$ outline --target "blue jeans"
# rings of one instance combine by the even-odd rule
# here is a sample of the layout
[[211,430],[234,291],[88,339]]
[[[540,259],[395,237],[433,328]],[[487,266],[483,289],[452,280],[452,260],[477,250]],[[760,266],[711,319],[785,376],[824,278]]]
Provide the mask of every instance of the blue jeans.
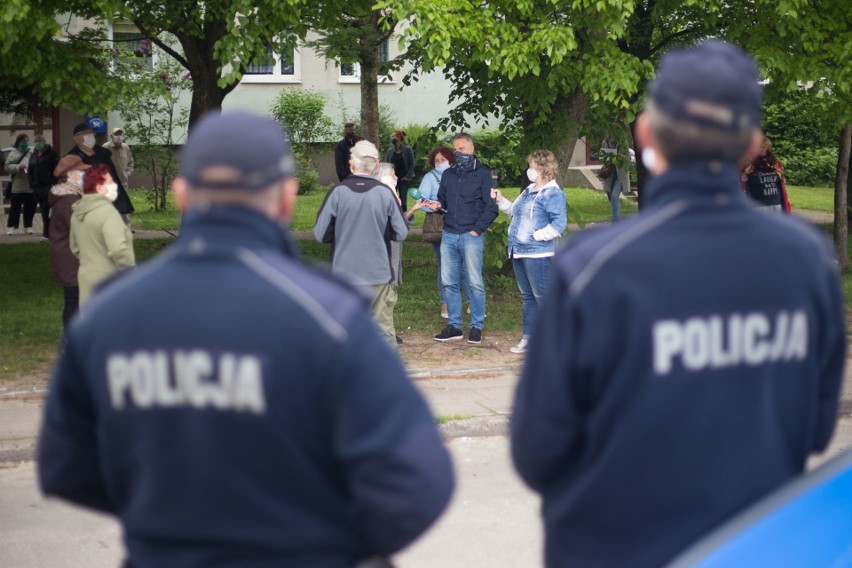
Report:
[[[446,304],[446,300],[444,288],[442,284],[441,263],[441,243],[432,243],[433,252],[436,258],[437,266],[437,285],[439,292],[440,300],[442,304]],[[461,287],[465,297],[470,301],[470,293],[464,273],[461,273]]]
[[441,263],[441,243],[432,243],[433,251],[436,259],[437,265],[437,282],[441,304],[446,304],[445,292],[442,284]]
[[517,284],[522,297],[523,335],[528,337],[531,333],[533,322],[537,309],[543,302],[549,279],[552,257],[543,258],[513,258],[512,262]]
[[620,195],[622,191],[622,185],[616,171],[611,174],[613,177],[611,191],[609,195],[611,205],[612,221],[616,221],[620,220]]
[[484,324],[485,310],[485,292],[482,271],[485,240],[484,235],[473,236],[468,233],[457,234],[444,231],[442,236],[441,249],[441,278],[448,310],[449,325],[461,329],[463,323],[461,289],[466,287],[471,309],[470,327],[482,329]]

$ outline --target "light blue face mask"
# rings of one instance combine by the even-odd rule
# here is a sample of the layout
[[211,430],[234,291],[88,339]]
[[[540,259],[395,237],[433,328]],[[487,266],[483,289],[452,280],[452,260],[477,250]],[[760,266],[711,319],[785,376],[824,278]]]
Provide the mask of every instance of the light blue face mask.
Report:
[[436,163],[435,166],[435,170],[436,170],[440,173],[442,173],[447,170],[450,166],[449,162],[445,161],[445,162]]

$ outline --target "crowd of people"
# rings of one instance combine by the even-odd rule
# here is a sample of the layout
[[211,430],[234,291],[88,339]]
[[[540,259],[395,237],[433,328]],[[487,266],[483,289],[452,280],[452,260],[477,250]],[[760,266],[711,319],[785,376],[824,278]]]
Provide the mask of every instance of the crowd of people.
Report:
[[[60,159],[41,133],[34,136],[34,146],[30,148],[28,134],[19,134],[5,161],[5,169],[10,175],[11,206],[7,221],[7,235],[16,235],[23,210],[24,233],[31,235],[36,206],[40,209],[43,223],[42,238],[49,241],[49,258],[54,279],[63,289],[64,304],[62,314],[63,327],[67,327],[75,313],[99,284],[114,274],[134,266],[135,260],[129,215],[133,212],[133,205],[124,187],[133,171],[132,150],[122,142],[123,130],[119,128],[113,130],[110,142],[103,146],[98,145],[91,126],[84,121],[73,128],[74,146]],[[118,166],[113,161],[115,156]]]
[[[474,138],[462,131],[433,152],[415,204],[405,205],[414,161],[403,131],[395,131],[383,163],[375,143],[359,139],[349,124],[335,154],[340,183],[329,190],[317,216],[313,237],[331,245],[330,272],[302,264],[285,226],[295,207],[294,161],[285,132],[269,120],[239,112],[206,116],[191,130],[172,189],[183,214],[182,233],[170,252],[91,294],[113,272],[133,265],[132,236],[120,218],[122,181],[83,125],[74,131],[77,147],[56,164],[50,195],[51,258],[65,288],[79,287],[86,314],[67,325],[66,343],[52,378],[38,450],[42,491],[120,517],[130,564],[199,565],[387,566],[389,557],[421,535],[444,511],[454,488],[454,471],[433,419],[399,360],[393,314],[401,278],[402,245],[417,210],[444,218],[435,254],[448,323],[433,339],[442,342],[464,339],[462,296],[470,302],[467,342],[481,343],[486,310],[483,274],[484,235],[500,212],[509,216],[508,249],[522,301],[523,331],[512,352],[525,355],[511,422],[511,458],[521,478],[542,497],[546,566],[662,566],[707,531],[802,472],[809,454],[825,449],[835,428],[846,349],[844,303],[833,247],[817,230],[791,217],[761,211],[789,211],[782,169],[759,128],[762,96],[756,63],[737,47],[713,40],[664,55],[635,131],[651,175],[645,209],[635,218],[581,232],[559,248],[568,221],[565,194],[556,181],[559,166],[552,152],[537,149],[527,156],[529,182],[513,202],[494,187],[491,172],[477,157]],[[20,173],[29,150],[19,142],[6,170]],[[616,172],[609,191],[614,201],[625,184]]]

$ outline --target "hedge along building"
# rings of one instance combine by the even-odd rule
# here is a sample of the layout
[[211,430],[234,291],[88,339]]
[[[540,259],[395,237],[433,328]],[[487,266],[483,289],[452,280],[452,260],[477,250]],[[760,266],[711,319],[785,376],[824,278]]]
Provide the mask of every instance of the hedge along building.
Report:
[[[339,126],[340,137],[347,118],[357,116],[360,108],[360,70],[358,64],[340,64],[303,45],[297,45],[283,53],[274,53],[270,48],[267,59],[251,64],[237,86],[223,101],[223,112],[240,109],[267,114],[276,96],[284,89],[306,89],[322,93],[326,99],[325,113]],[[394,115],[396,126],[403,127],[410,124],[436,124],[449,110],[451,85],[440,71],[420,75],[417,81],[405,87],[402,81],[411,68],[408,62],[402,68],[379,79],[378,92],[380,104]],[[39,107],[38,115],[31,117],[0,115],[0,146],[8,146],[19,132],[44,133],[48,141],[62,154],[73,146],[71,132],[74,126],[88,117],[61,108]],[[142,34],[129,22],[118,21],[107,24],[105,31],[108,40],[132,53],[142,65],[151,66],[160,58],[169,57],[154,46],[147,45]],[[584,141],[580,139],[571,160],[577,172],[569,184],[593,187],[600,184],[593,174],[597,167]],[[97,134],[99,143],[104,143],[111,128],[125,126],[119,113],[108,109],[93,114],[105,121]],[[320,184],[336,181],[331,150],[314,157],[320,176]],[[400,54],[396,40],[392,37],[379,47],[379,61],[388,61]],[[65,33],[77,33],[91,24],[86,20],[70,17]],[[147,187],[148,183],[142,170],[138,169],[130,179],[130,187]],[[188,109],[191,96],[185,92],[178,103]],[[469,117],[469,122],[476,127],[484,124],[480,117]],[[390,145],[390,140],[375,141],[382,152]],[[175,132],[175,140],[184,141],[186,132]],[[314,38],[309,32],[308,41]],[[134,139],[127,142],[132,146]]]

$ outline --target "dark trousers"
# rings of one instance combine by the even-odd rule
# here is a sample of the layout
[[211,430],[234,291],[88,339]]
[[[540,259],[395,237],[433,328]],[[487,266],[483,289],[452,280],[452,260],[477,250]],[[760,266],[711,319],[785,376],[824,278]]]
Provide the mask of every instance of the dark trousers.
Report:
[[19,226],[21,211],[23,207],[24,228],[31,228],[36,206],[36,202],[32,193],[13,193],[11,196],[11,203],[9,215],[7,222],[7,227],[17,229]]
[[64,304],[62,314],[63,327],[66,328],[73,316],[77,313],[79,306],[79,287],[64,287]]
[[407,201],[408,195],[408,191],[410,184],[410,180],[397,179],[397,189],[402,205],[403,211],[408,211]]
[[35,201],[38,206],[41,215],[43,226],[43,231],[42,235],[45,239],[49,237],[49,213],[48,194],[46,193],[42,195],[35,196]]

